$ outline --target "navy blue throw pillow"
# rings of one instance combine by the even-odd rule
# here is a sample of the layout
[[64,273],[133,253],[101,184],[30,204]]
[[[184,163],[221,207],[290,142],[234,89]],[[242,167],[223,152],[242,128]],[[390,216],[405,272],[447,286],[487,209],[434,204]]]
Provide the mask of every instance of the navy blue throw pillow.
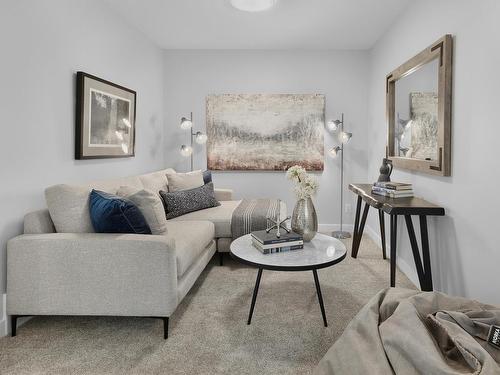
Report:
[[204,184],[208,184],[208,183],[212,182],[212,178],[211,171],[207,170],[206,169],[203,173],[203,176]]
[[145,234],[151,234],[151,230],[143,215],[136,205],[129,200],[104,192],[96,190],[91,190],[89,203],[91,220],[96,233],[122,233]]

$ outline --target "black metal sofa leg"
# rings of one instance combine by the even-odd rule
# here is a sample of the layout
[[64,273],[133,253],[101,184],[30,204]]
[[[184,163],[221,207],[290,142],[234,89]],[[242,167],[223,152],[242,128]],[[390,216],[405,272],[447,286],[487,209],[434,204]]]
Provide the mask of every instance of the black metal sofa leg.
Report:
[[19,316],[15,315],[11,315],[11,337],[15,337],[16,335],[17,324],[17,320]]
[[169,318],[167,317],[163,317],[165,318],[161,318],[163,319],[164,331],[164,338],[165,340],[168,339],[168,334]]

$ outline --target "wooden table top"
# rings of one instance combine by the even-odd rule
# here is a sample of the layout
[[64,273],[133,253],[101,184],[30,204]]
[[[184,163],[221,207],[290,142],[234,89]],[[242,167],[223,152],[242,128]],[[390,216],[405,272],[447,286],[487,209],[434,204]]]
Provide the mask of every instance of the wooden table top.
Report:
[[362,198],[367,203],[374,208],[383,210],[385,212],[392,215],[426,215],[445,216],[445,209],[418,197],[398,198],[391,198],[373,194],[371,191],[373,184],[359,183],[349,184],[349,189]]

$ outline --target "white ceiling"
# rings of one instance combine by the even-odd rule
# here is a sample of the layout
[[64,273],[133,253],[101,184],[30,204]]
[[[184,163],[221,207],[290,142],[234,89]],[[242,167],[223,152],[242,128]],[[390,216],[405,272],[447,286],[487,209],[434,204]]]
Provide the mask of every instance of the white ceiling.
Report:
[[231,7],[228,0],[102,0],[109,4],[112,11],[122,16],[132,25],[143,32],[159,46],[166,49],[368,49],[372,46],[408,4],[411,0],[279,0],[276,6],[267,12],[251,13],[239,11]]

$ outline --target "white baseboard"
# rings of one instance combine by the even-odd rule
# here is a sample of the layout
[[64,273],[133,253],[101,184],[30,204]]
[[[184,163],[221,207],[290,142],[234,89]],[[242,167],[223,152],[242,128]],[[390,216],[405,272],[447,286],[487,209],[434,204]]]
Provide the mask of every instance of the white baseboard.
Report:
[[0,313],[1,313],[0,318],[0,337],[6,336],[8,333],[7,326],[6,305],[6,294],[2,294],[0,302],[1,306]]
[[[397,256],[396,263],[398,267],[408,278],[419,290],[420,287],[418,277],[415,268],[411,266],[405,261],[401,258]],[[364,231],[370,238],[378,244],[381,244],[381,239],[380,232],[376,231],[372,228],[366,224]],[[386,242],[386,256],[390,259],[390,243]]]

